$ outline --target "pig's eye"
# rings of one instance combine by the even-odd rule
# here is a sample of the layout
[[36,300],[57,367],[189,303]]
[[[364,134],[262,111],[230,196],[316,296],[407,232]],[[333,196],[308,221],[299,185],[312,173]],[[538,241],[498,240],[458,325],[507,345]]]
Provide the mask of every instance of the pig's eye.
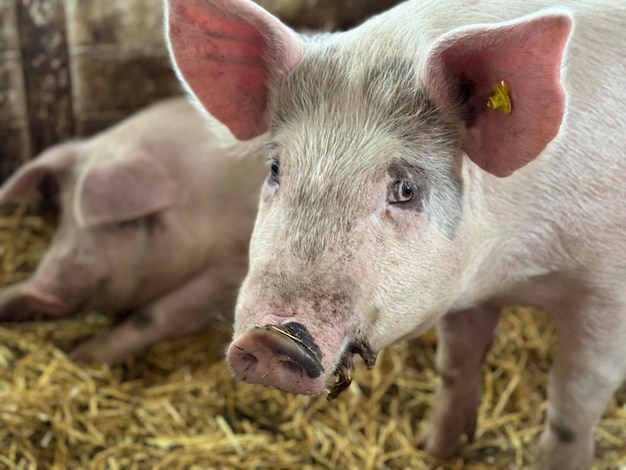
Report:
[[413,200],[416,190],[411,182],[406,180],[398,180],[394,182],[389,195],[388,200],[389,204],[404,203]]
[[272,159],[270,167],[270,181],[277,184],[279,183],[280,169],[280,164],[278,160],[276,159]]

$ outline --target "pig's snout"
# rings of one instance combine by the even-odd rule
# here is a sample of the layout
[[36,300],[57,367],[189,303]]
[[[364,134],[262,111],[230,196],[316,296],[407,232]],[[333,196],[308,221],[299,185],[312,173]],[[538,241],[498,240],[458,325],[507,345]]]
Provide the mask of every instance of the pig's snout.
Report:
[[321,392],[324,388],[326,379],[321,361],[321,352],[306,328],[302,325],[294,322],[277,326],[271,325],[255,328],[241,335],[232,342],[228,350],[227,359],[231,372],[236,379],[251,383],[275,387],[292,393],[313,395]]

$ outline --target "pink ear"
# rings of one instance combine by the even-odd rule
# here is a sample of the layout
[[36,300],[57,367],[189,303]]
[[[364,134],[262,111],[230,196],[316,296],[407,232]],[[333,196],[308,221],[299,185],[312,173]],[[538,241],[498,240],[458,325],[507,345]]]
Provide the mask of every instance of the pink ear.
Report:
[[80,149],[83,144],[77,141],[60,144],[50,148],[34,159],[22,166],[12,177],[8,179],[0,189],[0,204],[24,196],[36,188],[44,176],[48,174],[57,174],[69,170],[74,164]]
[[[497,176],[507,176],[536,158],[558,133],[564,115],[565,95],[560,80],[562,54],[572,27],[572,18],[563,12],[550,12],[504,24],[473,26],[456,30],[440,38],[432,48],[427,61],[426,87],[438,107],[459,113],[466,125],[463,147],[468,156],[483,169]],[[487,107],[493,85],[505,81],[510,90],[511,114],[505,114],[500,110]]]
[[247,0],[168,0],[167,22],[170,52],[180,75],[209,113],[225,124],[238,139],[247,140],[261,134],[268,129],[264,116],[268,94],[268,81],[289,71],[302,55],[302,44],[296,33],[284,25],[276,18],[251,1]]
[[178,198],[179,187],[166,173],[162,166],[153,160],[141,155],[133,155],[103,163],[95,164],[87,168],[78,184],[75,199],[75,213],[80,225],[85,226],[127,221],[159,212],[172,206]]

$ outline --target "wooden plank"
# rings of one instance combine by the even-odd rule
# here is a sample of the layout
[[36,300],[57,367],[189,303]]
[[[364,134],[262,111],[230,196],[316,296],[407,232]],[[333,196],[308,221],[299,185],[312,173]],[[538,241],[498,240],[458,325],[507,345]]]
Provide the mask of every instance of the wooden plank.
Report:
[[118,49],[106,51],[104,47],[90,49],[91,54],[72,55],[74,85],[74,104],[77,132],[81,135],[89,135],[113,124],[118,120],[143,107],[147,104],[172,95],[181,93],[180,85],[172,69],[167,55],[158,50],[153,53],[147,49],[131,51]]
[[178,80],[172,70],[164,39],[162,2],[153,0],[99,0],[81,1],[65,0],[74,97],[75,128],[79,135],[90,135],[105,128],[150,103],[181,92]]
[[72,137],[74,133],[74,123],[72,107],[72,94],[64,7],[63,0],[16,0],[16,13],[20,39],[20,43],[32,153],[36,154],[56,143]]
[[0,0],[0,183],[5,180],[22,164],[30,158],[30,142],[26,111],[22,69],[19,46],[19,38],[15,14],[15,0]]

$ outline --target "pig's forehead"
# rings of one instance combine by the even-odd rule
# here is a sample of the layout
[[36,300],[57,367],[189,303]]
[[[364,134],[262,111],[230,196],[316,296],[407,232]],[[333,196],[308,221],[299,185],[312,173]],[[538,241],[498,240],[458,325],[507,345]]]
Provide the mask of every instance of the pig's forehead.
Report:
[[384,174],[385,170],[397,160],[410,161],[429,172],[448,172],[449,159],[459,144],[457,125],[437,110],[425,90],[413,59],[390,53],[388,49],[377,51],[368,50],[363,54],[328,44],[308,50],[302,60],[278,86],[270,101],[271,126],[279,151],[285,155],[284,166],[297,167],[297,173],[307,177],[332,175],[335,182],[343,175],[348,179],[369,181]]
[[413,60],[384,51],[377,60],[372,60],[372,51],[362,54],[331,45],[309,49],[301,61],[277,87],[270,101],[271,129],[278,135],[286,135],[284,141],[301,149],[297,153],[303,158],[345,159],[348,154],[352,160],[357,156],[366,167],[375,167],[404,145],[431,154],[443,145],[448,149],[455,138],[455,126],[437,110],[425,90]]
[[311,118],[323,119],[329,123],[357,124],[365,125],[370,128],[392,120],[405,119],[410,116],[418,116],[434,110],[411,60],[395,55],[382,56],[376,61],[369,60],[370,53],[365,56],[330,45],[325,47],[318,47],[307,50],[303,58],[279,85],[272,99],[272,124],[276,126],[296,120]]

